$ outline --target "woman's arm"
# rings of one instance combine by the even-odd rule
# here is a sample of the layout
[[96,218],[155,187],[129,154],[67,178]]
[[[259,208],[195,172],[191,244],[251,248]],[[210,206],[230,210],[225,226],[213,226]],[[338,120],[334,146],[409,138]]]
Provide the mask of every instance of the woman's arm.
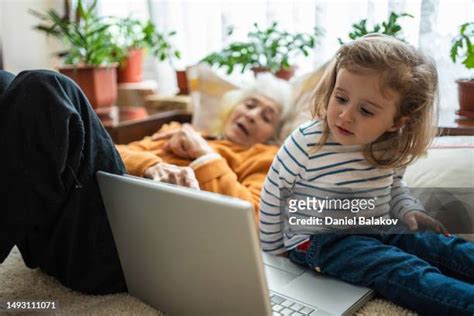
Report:
[[162,161],[159,157],[152,153],[145,151],[141,150],[137,150],[129,147],[129,145],[116,145],[116,147],[126,168],[128,173],[135,176],[143,177],[147,169],[156,164]]
[[213,192],[238,198],[251,202],[253,204],[256,219],[258,220],[260,195],[265,177],[274,156],[276,150],[269,150],[259,154],[259,157],[255,157],[254,163],[241,174],[240,179],[224,158],[217,154],[212,154],[204,156],[190,165],[194,172],[202,190]]
[[[153,137],[145,137],[144,139],[130,143],[126,145],[116,145],[117,148],[129,174],[142,177],[144,176],[146,170],[152,166],[162,161],[162,159],[158,157],[156,153],[164,147],[166,143],[166,140],[157,141],[153,140]],[[171,123],[163,125],[159,132],[159,133],[168,132],[174,130],[178,130],[182,125],[176,122],[171,122]]]
[[254,157],[254,162],[238,174],[229,166],[228,162],[211,147],[205,139],[188,124],[184,124],[180,129],[172,131],[156,134],[152,139],[157,140],[168,140],[165,149],[177,157],[193,160],[190,166],[193,169],[201,189],[212,192],[239,198],[250,202],[253,204],[256,216],[258,220],[258,214],[260,193],[266,173],[272,161],[275,151],[270,149],[259,153],[258,157]]

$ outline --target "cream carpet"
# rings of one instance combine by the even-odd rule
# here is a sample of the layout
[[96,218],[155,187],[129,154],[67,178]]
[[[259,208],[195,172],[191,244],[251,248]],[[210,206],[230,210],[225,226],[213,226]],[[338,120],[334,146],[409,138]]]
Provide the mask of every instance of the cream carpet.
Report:
[[[101,296],[85,295],[71,290],[63,286],[53,278],[45,274],[38,269],[29,269],[24,264],[21,255],[16,247],[15,247],[3,264],[0,264],[0,301],[20,299],[25,300],[53,300],[57,301],[57,308],[55,312],[48,312],[47,315],[163,315],[162,313],[137,299],[127,294],[105,295]],[[373,299],[358,311],[356,315],[414,315],[414,313],[381,299]],[[9,312],[4,315],[32,315],[37,316],[45,313],[32,312],[28,313],[13,313]]]

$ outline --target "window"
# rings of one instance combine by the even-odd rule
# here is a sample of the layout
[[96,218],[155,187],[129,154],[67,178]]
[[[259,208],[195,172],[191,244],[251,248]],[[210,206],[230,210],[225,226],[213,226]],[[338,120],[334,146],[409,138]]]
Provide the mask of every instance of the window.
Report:
[[[420,48],[435,59],[438,67],[440,82],[440,104],[443,109],[457,109],[457,94],[455,79],[470,75],[462,65],[452,63],[449,57],[451,40],[458,31],[459,24],[469,21],[474,21],[474,0],[306,0],[294,1],[272,0],[247,0],[235,1],[213,0],[149,0],[122,1],[101,0],[101,10],[105,14],[126,16],[132,14],[138,17],[151,18],[161,30],[176,30],[178,35],[173,38],[174,43],[182,53],[182,59],[173,66],[180,68],[196,63],[208,53],[218,50],[230,41],[243,39],[255,21],[262,26],[267,26],[273,21],[278,21],[280,26],[290,31],[299,31],[310,32],[315,25],[326,31],[310,58],[301,58],[295,62],[298,64],[297,74],[302,74],[310,71],[328,60],[339,46],[337,38],[346,39],[353,23],[366,18],[368,25],[385,20],[391,11],[411,13],[415,18],[405,18],[400,20],[406,40],[413,45]],[[235,26],[235,31],[229,39],[226,34],[226,28],[231,25]]]

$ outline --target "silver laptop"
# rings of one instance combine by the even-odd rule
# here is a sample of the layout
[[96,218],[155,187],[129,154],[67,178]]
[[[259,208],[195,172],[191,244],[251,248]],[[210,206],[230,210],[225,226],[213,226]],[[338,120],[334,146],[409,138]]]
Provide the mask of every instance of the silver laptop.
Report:
[[98,172],[97,177],[129,291],[134,296],[170,315],[339,315],[354,312],[374,294],[370,289],[351,285],[322,275],[293,263],[286,258],[261,253],[257,229],[251,203],[217,194],[190,189],[129,176],[120,176]]

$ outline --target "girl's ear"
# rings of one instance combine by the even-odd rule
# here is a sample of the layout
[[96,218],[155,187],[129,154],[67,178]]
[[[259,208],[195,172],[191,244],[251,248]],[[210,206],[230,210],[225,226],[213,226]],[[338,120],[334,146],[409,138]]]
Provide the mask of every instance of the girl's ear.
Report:
[[393,126],[388,129],[388,132],[394,132],[402,128],[407,125],[410,120],[411,119],[407,116],[405,116],[398,119],[398,121],[393,124]]

